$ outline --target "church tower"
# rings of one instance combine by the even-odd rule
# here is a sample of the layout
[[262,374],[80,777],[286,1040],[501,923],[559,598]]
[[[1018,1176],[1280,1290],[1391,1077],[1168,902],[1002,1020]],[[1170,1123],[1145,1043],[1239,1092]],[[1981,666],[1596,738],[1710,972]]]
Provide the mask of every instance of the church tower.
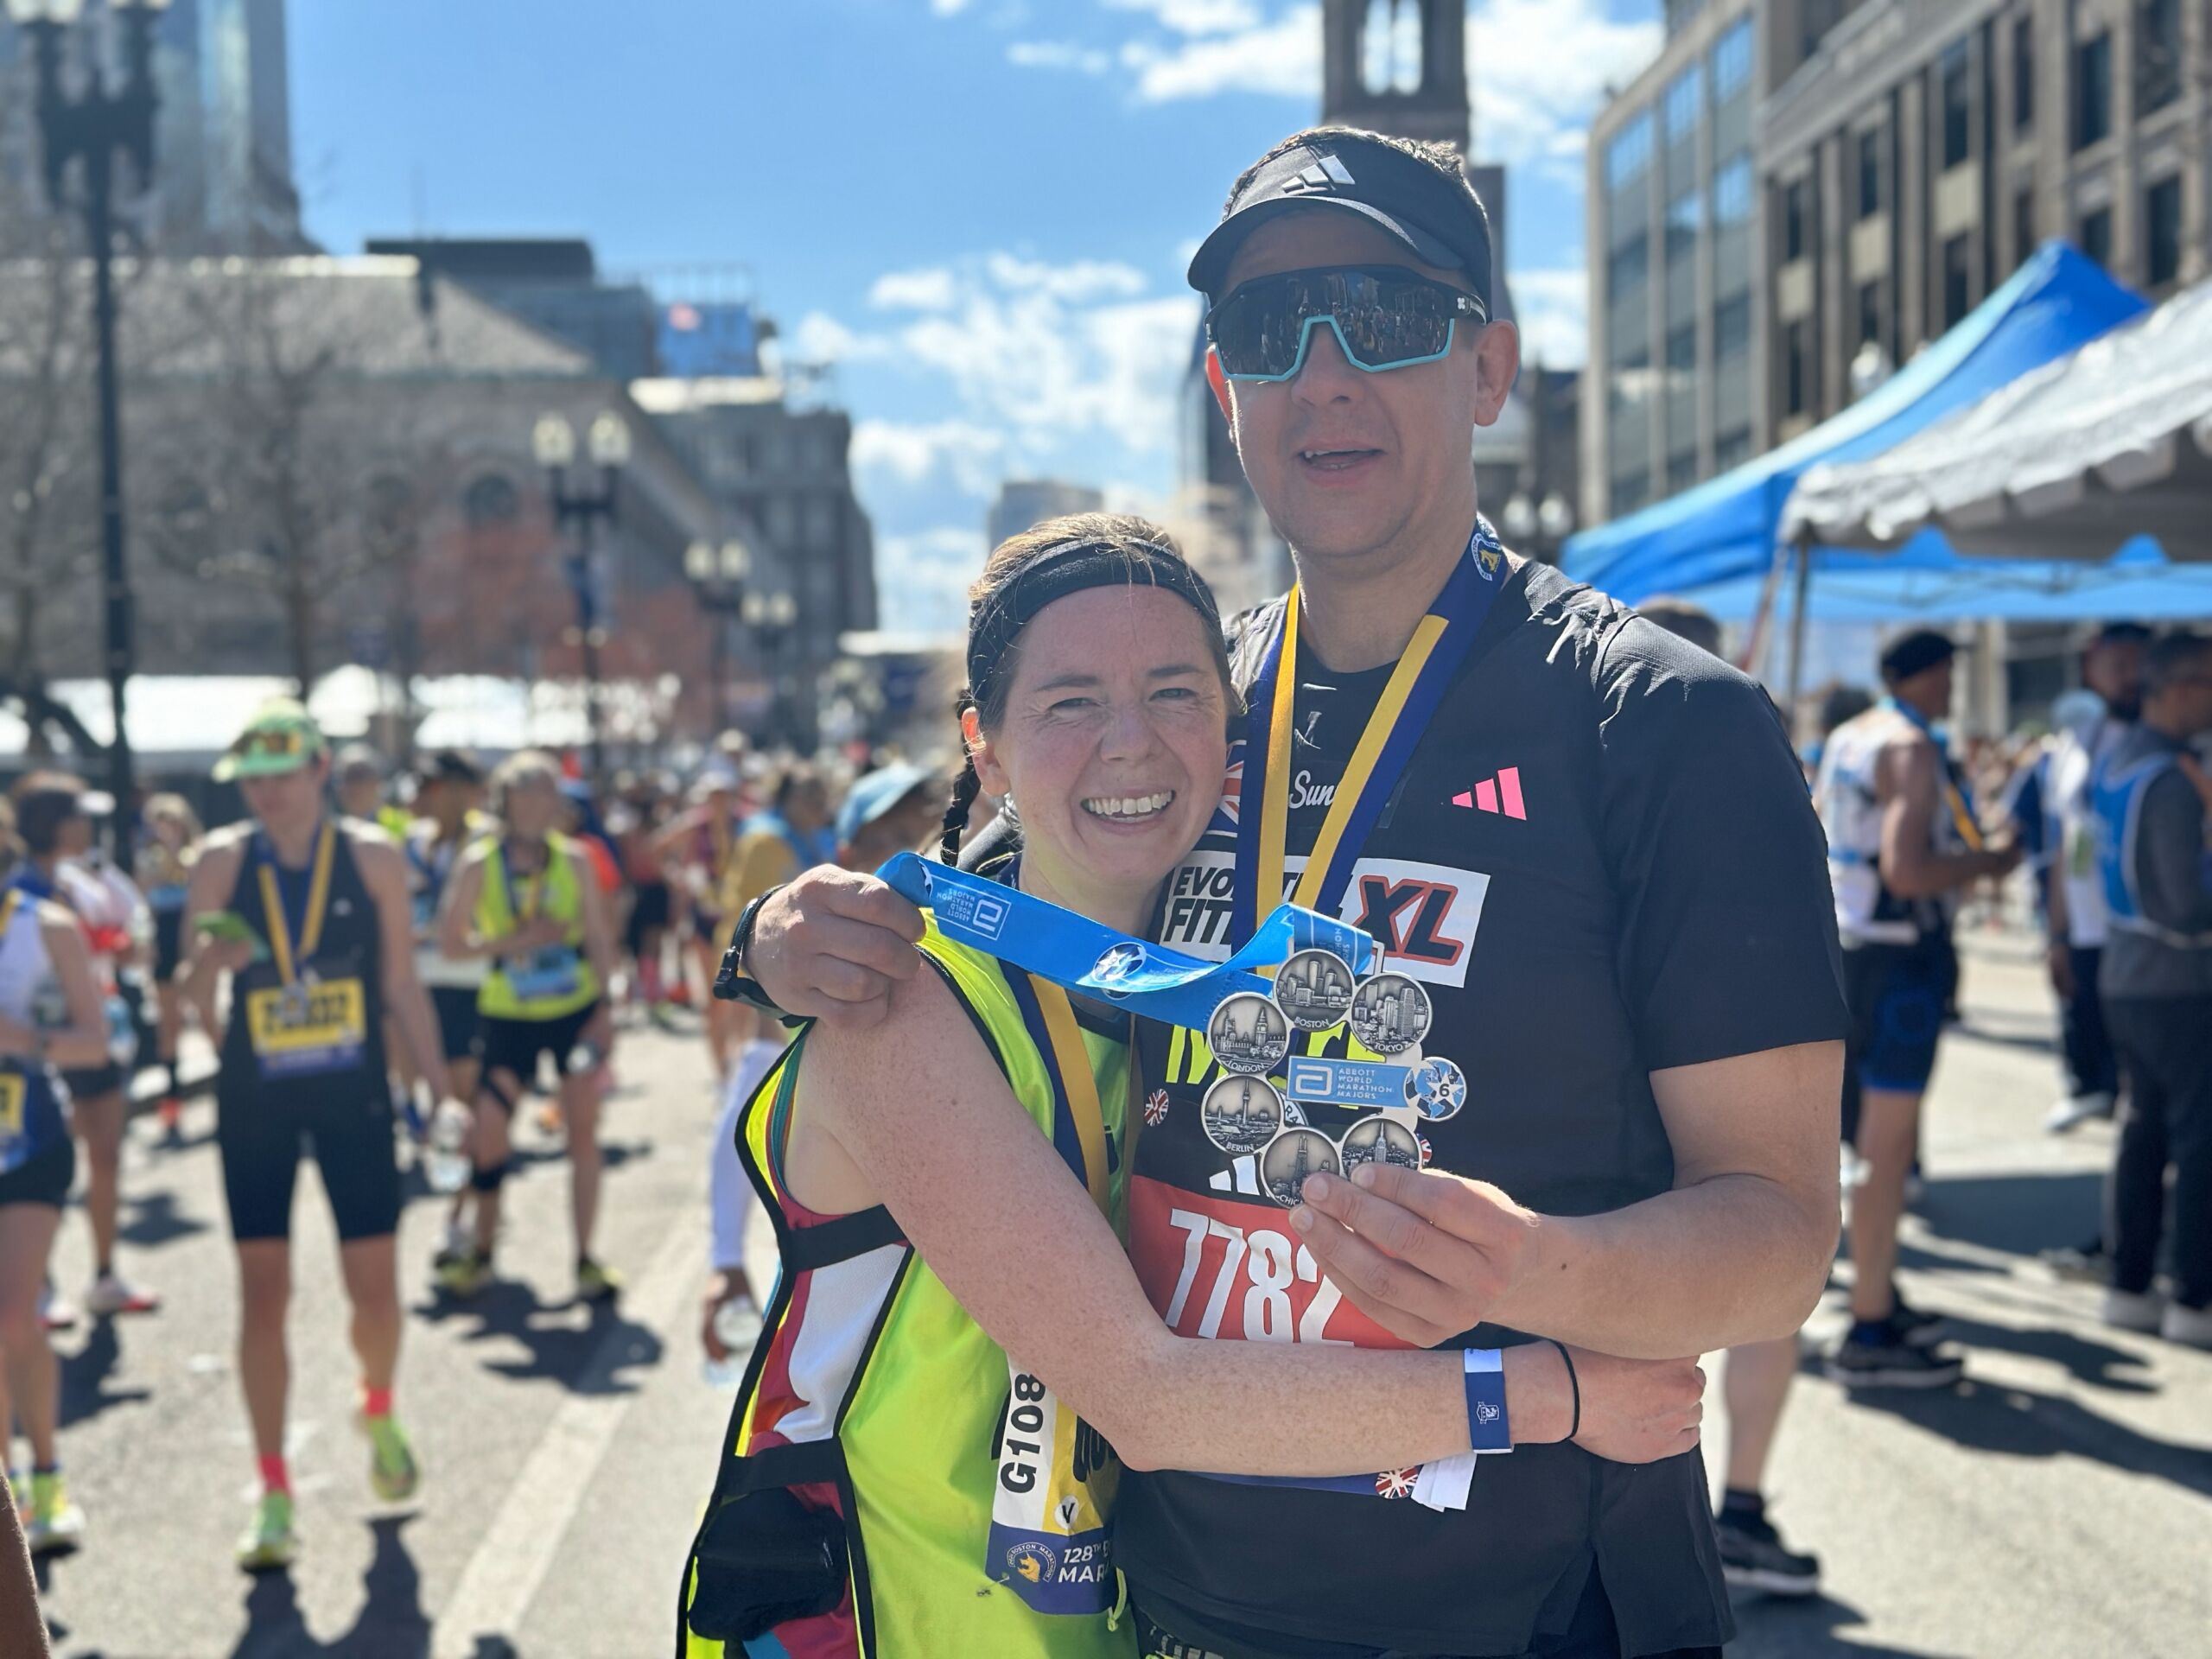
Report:
[[1464,0],[1324,0],[1325,69],[1323,124],[1352,125],[1407,138],[1448,143],[1466,156],[1471,150],[1471,102],[1465,69],[1465,10]]

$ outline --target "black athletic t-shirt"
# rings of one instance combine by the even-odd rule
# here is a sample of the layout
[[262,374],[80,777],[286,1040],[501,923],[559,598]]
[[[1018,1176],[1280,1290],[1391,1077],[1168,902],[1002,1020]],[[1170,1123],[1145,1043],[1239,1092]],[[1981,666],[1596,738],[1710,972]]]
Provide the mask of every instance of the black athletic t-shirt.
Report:
[[[1427,989],[1435,1013],[1422,1052],[1454,1060],[1468,1081],[1465,1109],[1422,1129],[1433,1166],[1491,1181],[1540,1212],[1573,1215],[1616,1210],[1669,1189],[1673,1160],[1648,1079],[1649,1071],[1844,1035],[1847,1018],[1821,835],[1779,718],[1755,682],[1551,569],[1525,565],[1510,577],[1360,855],[1341,908]],[[1127,1474],[1117,1512],[1117,1553],[1137,1599],[1185,1638],[1234,1653],[1521,1655],[1565,1632],[1595,1568],[1630,1656],[1721,1643],[1732,1632],[1698,1453],[1636,1468],[1552,1445],[1481,1459],[1465,1511],[1434,1513],[1379,1478],[1376,1496],[1240,1484],[1171,1471]],[[1194,1035],[1147,1027],[1142,1042],[1148,1098],[1130,1192],[1130,1250],[1156,1307],[1185,1336],[1395,1344],[1326,1285],[1247,1166],[1205,1137],[1197,1103],[1219,1071]],[[1333,675],[1306,659],[1294,710],[1286,874],[1294,880],[1389,671]],[[1256,807],[1264,780],[1243,775],[1239,746],[1222,810],[1168,886],[1158,937],[1198,956],[1225,956],[1237,815]],[[1249,679],[1281,601],[1249,618],[1236,643],[1240,680]],[[1333,1139],[1357,1114],[1320,1104],[1305,1114]],[[1484,1326],[1453,1345],[1503,1345],[1518,1334]]]

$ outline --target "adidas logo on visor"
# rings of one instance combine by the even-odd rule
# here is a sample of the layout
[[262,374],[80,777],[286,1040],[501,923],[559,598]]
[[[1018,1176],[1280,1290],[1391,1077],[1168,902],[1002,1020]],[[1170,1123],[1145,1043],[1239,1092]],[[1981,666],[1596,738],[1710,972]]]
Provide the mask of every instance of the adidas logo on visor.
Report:
[[1302,168],[1294,180],[1284,187],[1287,192],[1331,191],[1337,187],[1354,185],[1355,180],[1344,162],[1336,156],[1325,156],[1319,162]]

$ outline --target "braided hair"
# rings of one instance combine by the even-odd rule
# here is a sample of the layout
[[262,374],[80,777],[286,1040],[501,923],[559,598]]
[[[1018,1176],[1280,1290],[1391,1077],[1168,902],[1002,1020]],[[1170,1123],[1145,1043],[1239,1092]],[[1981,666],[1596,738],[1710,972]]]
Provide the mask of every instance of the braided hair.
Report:
[[943,818],[938,851],[941,863],[957,865],[973,804],[982,790],[972,753],[964,741],[964,715],[976,705],[964,689],[956,699],[955,712],[963,721],[963,765],[954,783],[950,803]]

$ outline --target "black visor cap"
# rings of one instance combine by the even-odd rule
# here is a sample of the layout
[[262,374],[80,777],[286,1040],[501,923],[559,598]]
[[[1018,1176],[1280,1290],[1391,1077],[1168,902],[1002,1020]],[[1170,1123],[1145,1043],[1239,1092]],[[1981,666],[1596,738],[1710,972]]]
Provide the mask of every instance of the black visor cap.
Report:
[[1459,274],[1489,315],[1493,315],[1491,232],[1484,207],[1469,185],[1444,175],[1428,162],[1376,136],[1348,132],[1319,137],[1294,147],[1262,165],[1235,198],[1223,219],[1198,250],[1188,269],[1188,283],[1214,302],[1224,297],[1227,270],[1246,237],[1269,219],[1303,207],[1325,207],[1360,214],[1393,236],[1423,264]]

